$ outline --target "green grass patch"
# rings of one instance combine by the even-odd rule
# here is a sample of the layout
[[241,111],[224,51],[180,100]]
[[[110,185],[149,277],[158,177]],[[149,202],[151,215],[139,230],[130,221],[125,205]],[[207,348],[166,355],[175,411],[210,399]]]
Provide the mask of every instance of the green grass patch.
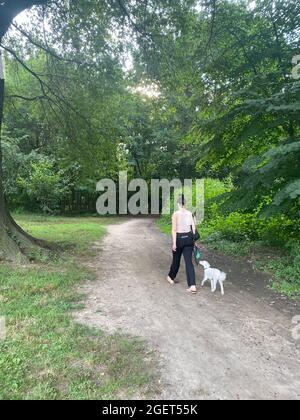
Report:
[[254,268],[266,274],[269,274],[274,279],[272,287],[274,290],[291,298],[300,298],[300,270],[299,259],[294,257],[287,249],[280,249],[268,246],[259,241],[247,241],[247,240],[236,242],[219,238],[218,234],[207,236],[203,243],[209,248],[230,256],[237,257],[246,257],[252,261]]
[[108,224],[117,222],[117,219],[111,218],[87,217],[72,218],[70,217],[56,217],[37,215],[17,215],[16,218],[17,222],[22,226],[24,230],[28,232],[36,238],[42,239],[58,247],[69,251],[73,250],[76,253],[85,253],[88,249],[89,244],[101,238],[105,232]]
[[274,279],[273,285],[272,286],[274,290],[279,292],[291,298],[300,298],[300,268],[296,258],[294,258],[289,254],[285,255],[279,256],[262,256],[255,264],[257,268],[263,271],[272,275]]
[[76,290],[76,286],[86,279],[93,280],[94,274],[81,266],[77,261],[88,254],[88,244],[101,238],[106,230],[106,225],[112,220],[96,218],[71,218],[47,217],[26,215],[18,217],[18,223],[36,237],[59,244],[65,251],[61,257],[43,264],[17,267],[5,263],[0,264],[0,316],[6,317],[7,329],[7,339],[0,342],[0,399],[107,399],[130,398],[137,395],[146,396],[154,389],[154,358],[148,354],[143,342],[123,335],[109,335],[101,331],[75,324],[70,311],[82,307],[83,297]]
[[165,217],[163,218],[158,219],[156,223],[160,230],[164,233],[168,235],[171,235],[172,233],[172,227],[171,218],[170,221]]

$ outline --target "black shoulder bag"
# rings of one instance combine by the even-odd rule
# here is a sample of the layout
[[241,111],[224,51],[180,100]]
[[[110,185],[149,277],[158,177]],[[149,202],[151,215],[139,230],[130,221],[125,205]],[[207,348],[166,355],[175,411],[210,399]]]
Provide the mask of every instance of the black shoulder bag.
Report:
[[200,234],[196,226],[196,222],[194,216],[193,217],[195,224],[196,230],[195,228],[195,233],[193,233],[193,229],[191,225],[191,230],[193,235],[193,239],[195,243],[196,242],[200,239]]

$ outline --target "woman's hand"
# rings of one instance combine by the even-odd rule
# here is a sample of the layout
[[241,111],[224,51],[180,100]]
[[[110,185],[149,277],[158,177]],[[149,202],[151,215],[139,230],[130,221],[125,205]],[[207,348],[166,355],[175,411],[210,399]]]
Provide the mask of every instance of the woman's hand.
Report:
[[172,246],[172,251],[175,252],[176,252],[177,248],[177,246],[178,245],[174,244]]

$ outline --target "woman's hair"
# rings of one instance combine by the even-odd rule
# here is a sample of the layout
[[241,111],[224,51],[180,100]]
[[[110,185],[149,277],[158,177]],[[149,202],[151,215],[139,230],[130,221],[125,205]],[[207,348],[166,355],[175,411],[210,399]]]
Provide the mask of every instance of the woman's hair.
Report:
[[178,204],[182,206],[185,206],[186,204],[185,196],[184,195],[180,195],[177,201]]

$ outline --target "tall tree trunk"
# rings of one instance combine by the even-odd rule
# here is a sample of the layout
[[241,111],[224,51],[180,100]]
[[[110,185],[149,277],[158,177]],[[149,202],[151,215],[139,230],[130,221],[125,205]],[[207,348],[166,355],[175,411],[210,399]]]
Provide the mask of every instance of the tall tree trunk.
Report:
[[5,259],[13,261],[21,261],[28,260],[30,256],[34,257],[39,251],[40,243],[22,230],[12,218],[8,210],[4,194],[3,179],[3,166],[2,145],[1,138],[3,118],[5,84],[3,62],[3,58],[0,50],[0,259]]
[[[5,84],[3,62],[0,50],[0,259],[6,259],[14,261],[21,261],[28,260],[29,257],[41,252],[41,243],[33,238],[19,227],[9,213],[5,199],[3,184],[3,168],[1,136],[3,119],[4,99]],[[34,5],[46,4],[48,0],[9,0],[0,2],[0,44],[10,25],[15,16],[24,10]]]

